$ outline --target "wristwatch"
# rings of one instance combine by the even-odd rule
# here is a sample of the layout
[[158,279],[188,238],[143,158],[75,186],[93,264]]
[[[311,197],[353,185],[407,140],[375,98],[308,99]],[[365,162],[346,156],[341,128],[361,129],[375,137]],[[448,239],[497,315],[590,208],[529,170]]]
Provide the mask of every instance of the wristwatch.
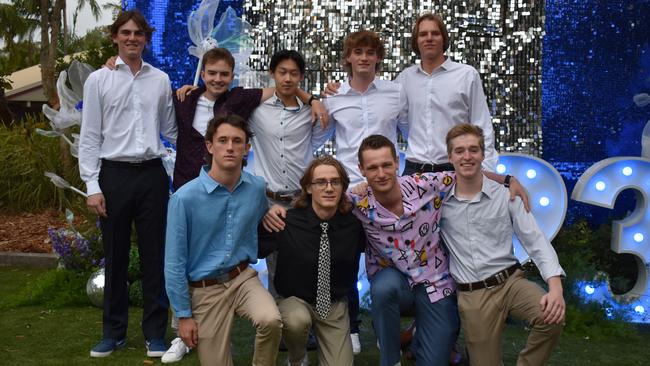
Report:
[[511,183],[512,176],[510,175],[506,175],[504,180],[504,184],[503,185],[507,188],[509,188]]
[[316,97],[317,96],[311,95],[309,99],[307,104],[310,106],[311,106],[313,101],[316,100],[316,101],[320,100]]

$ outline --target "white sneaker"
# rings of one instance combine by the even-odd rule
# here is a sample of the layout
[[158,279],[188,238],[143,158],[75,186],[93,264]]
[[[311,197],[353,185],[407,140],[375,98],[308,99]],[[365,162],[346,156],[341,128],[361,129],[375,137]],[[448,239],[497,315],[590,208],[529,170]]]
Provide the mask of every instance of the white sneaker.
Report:
[[171,345],[167,351],[164,354],[161,359],[162,363],[173,363],[182,360],[185,354],[189,353],[190,348],[185,345],[181,338],[175,338],[171,343]]
[[361,346],[360,342],[359,333],[351,333],[350,335],[352,346],[353,354],[356,355],[360,353],[361,351]]
[[[301,361],[299,365],[300,366],[309,366],[309,364],[308,353],[306,353],[304,357]],[[292,366],[292,364],[288,357],[287,359],[287,364],[288,366]]]

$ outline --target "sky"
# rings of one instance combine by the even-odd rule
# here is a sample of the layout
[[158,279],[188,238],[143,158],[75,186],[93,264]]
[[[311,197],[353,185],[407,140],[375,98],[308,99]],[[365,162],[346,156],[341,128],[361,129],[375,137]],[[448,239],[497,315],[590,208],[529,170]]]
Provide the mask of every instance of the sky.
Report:
[[[77,19],[76,32],[77,36],[83,36],[90,30],[98,26],[109,25],[112,21],[112,15],[110,10],[103,10],[99,20],[95,20],[87,6],[80,12],[80,13]],[[78,2],[69,0],[67,3],[67,12],[70,28],[72,25],[72,16]],[[102,5],[108,3],[112,3],[119,2],[119,0],[97,0],[98,4]]]

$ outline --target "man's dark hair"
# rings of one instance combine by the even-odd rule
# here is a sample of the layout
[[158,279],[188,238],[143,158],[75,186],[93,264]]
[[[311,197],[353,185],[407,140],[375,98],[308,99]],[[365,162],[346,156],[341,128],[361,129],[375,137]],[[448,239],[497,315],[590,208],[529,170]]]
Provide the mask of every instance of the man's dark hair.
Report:
[[231,72],[234,72],[235,62],[234,58],[229,50],[224,48],[213,48],[204,53],[202,60],[202,70],[204,70],[206,64],[210,63],[214,63],[222,60],[226,62],[231,68]]
[[305,61],[303,57],[298,51],[292,50],[283,49],[273,54],[270,63],[270,70],[273,74],[281,61],[288,60],[293,60],[298,67],[301,75],[304,75],[305,71]]
[[394,159],[397,160],[397,155],[395,147],[393,143],[389,139],[382,135],[370,135],[363,140],[359,148],[358,152],[358,156],[359,164],[363,166],[363,152],[367,150],[377,150],[385,147],[389,148]]
[[[236,114],[229,113],[227,114],[219,114],[209,121],[205,136],[205,141],[212,142],[214,134],[215,134],[219,126],[224,124],[228,124],[245,132],[246,138],[245,142],[248,143],[253,138],[254,134],[250,128],[248,122]],[[205,158],[206,163],[210,166],[212,161],[212,156],[207,150]],[[246,159],[244,159],[243,166],[246,166]]]
[[144,32],[147,44],[151,41],[152,35],[155,29],[150,26],[142,14],[137,10],[130,10],[128,11],[121,11],[118,15],[116,19],[109,27],[111,38],[117,36],[120,27],[121,27],[129,21],[133,20],[140,29],[140,30]]

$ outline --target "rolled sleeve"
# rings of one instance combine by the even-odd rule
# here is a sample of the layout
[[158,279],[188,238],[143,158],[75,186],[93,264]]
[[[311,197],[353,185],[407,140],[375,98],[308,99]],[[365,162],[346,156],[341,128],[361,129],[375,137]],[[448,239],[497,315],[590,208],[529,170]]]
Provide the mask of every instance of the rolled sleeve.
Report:
[[165,263],[164,267],[165,277],[165,286],[172,308],[178,318],[192,317],[192,311],[187,274],[188,248],[188,233],[186,211],[182,201],[177,195],[172,195],[169,202],[166,232],[165,253]]

